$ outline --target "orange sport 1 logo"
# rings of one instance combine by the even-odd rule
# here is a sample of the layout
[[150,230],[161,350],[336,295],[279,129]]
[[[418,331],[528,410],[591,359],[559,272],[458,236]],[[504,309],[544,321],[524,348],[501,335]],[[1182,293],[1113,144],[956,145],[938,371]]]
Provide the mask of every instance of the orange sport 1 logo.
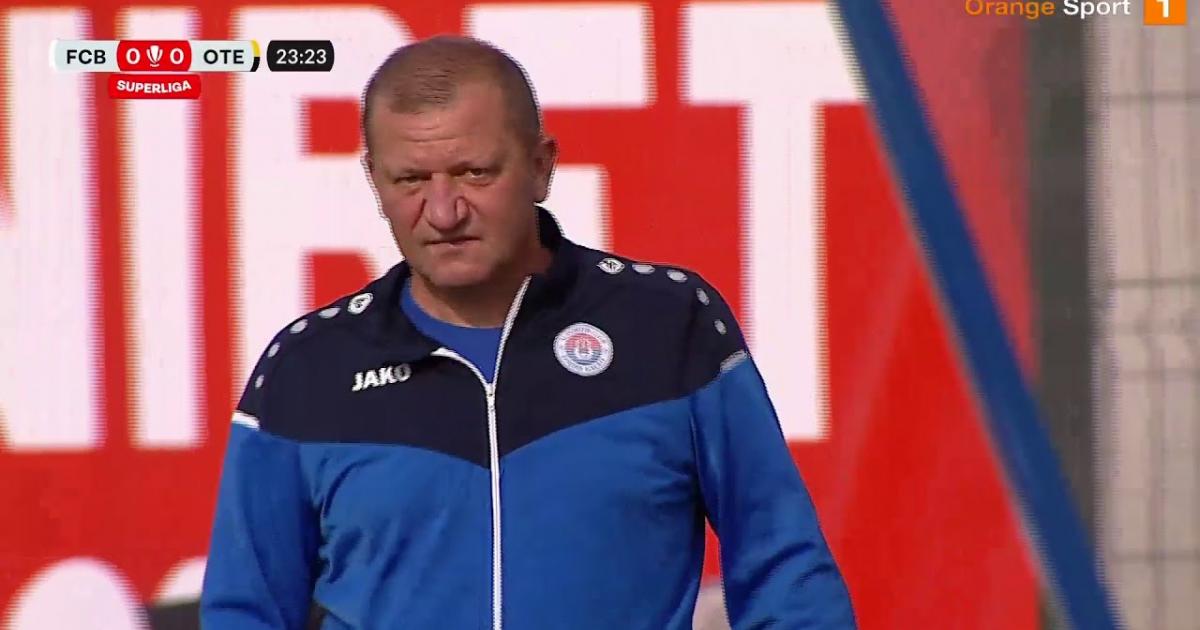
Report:
[[[967,14],[973,16],[1023,17],[1028,20],[1036,20],[1056,15],[1085,19],[1100,16],[1133,16],[1135,9],[1133,0],[1020,0],[965,0],[964,9]],[[1186,0],[1143,0],[1143,22],[1147,25],[1186,25]]]

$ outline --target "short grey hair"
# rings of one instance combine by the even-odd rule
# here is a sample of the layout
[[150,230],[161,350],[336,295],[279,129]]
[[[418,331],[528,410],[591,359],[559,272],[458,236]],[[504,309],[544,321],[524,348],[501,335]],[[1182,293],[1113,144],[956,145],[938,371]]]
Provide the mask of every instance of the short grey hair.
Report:
[[532,147],[542,135],[541,115],[532,86],[520,65],[507,54],[491,44],[472,38],[454,35],[440,35],[401,47],[392,52],[374,72],[364,91],[361,107],[361,129],[365,146],[370,153],[369,124],[371,113],[377,102],[381,102],[391,111],[398,113],[417,113],[426,109],[451,106],[461,85],[473,82],[491,82],[499,87],[503,93],[510,125],[518,138]]

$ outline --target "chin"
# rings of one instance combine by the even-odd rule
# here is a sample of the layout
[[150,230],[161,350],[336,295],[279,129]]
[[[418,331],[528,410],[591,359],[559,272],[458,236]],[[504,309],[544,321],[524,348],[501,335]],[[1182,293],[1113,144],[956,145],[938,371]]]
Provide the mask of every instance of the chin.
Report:
[[427,275],[428,280],[434,287],[448,289],[456,289],[467,288],[480,285],[488,281],[492,275],[488,269],[472,267],[470,268],[461,268],[441,269]]

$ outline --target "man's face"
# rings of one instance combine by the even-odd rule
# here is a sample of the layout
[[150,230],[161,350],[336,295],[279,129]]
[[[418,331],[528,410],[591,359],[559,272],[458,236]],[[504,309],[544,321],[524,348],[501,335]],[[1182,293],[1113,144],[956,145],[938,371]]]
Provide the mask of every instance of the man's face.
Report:
[[500,87],[488,82],[472,82],[459,87],[455,98],[448,107],[432,108],[416,113],[394,113],[382,102],[376,103],[367,125],[372,142],[366,164],[400,252],[421,278],[438,288],[461,288],[475,286],[493,279],[497,274],[518,265],[536,243],[535,204],[546,198],[555,155],[555,143],[547,138],[531,149],[513,130]]

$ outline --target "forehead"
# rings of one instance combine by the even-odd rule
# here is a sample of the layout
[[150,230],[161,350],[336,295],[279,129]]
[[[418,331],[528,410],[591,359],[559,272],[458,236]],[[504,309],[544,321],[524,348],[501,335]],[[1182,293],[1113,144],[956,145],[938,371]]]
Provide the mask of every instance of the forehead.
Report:
[[509,126],[509,118],[502,93],[498,87],[485,83],[471,83],[458,88],[453,99],[447,105],[432,105],[413,112],[397,112],[388,107],[386,95],[376,96],[368,126],[373,152],[386,159],[410,161],[414,160],[429,161],[440,157],[461,159],[474,157],[481,159],[505,149],[516,139]]

